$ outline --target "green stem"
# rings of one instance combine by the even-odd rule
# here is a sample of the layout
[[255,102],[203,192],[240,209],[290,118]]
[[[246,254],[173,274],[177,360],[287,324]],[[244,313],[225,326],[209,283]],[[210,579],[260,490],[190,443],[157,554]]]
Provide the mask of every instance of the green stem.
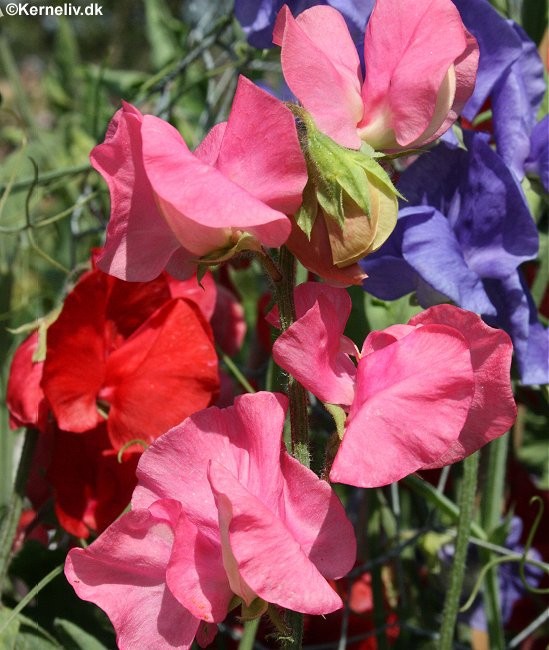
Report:
[[17,605],[6,619],[5,618],[0,628],[0,639],[3,632],[7,629],[10,624],[25,607],[33,600],[36,595],[54,579],[63,572],[64,564],[61,564],[48,573],[38,584],[33,587]]
[[[382,565],[376,563],[371,570],[374,624],[376,632],[376,641],[378,650],[388,650],[387,638],[385,628],[386,622],[386,614],[384,604],[384,588],[382,576]],[[376,558],[382,554],[382,523],[381,510],[382,506],[379,500],[379,495],[378,490],[369,490],[367,493],[370,509],[370,519],[368,527],[368,547],[372,558]]]
[[[486,450],[488,456],[481,502],[481,526],[487,533],[489,538],[501,520],[508,445],[509,438],[507,434],[490,443]],[[497,565],[487,572],[484,593],[484,602],[486,611],[489,637],[491,647],[502,649],[505,645],[499,592],[498,570]],[[486,549],[482,549],[480,554],[483,564],[487,564],[494,559],[494,554]]]
[[7,506],[5,514],[0,527],[0,591],[6,576],[11,558],[11,554],[13,542],[23,507],[26,485],[34,451],[39,432],[35,429],[27,428],[25,433],[25,437],[11,498]]
[[35,177],[22,179],[22,180],[11,183],[0,184],[0,194],[9,189],[11,193],[27,189],[34,184],[40,185],[49,183],[49,182],[69,176],[81,174],[90,170],[90,163],[84,163],[70,167],[43,173],[36,179]]
[[285,614],[285,623],[291,631],[290,636],[282,638],[281,649],[284,650],[301,650],[303,638],[303,615],[299,613],[289,610],[287,610]]
[[254,645],[257,632],[260,623],[261,617],[256,618],[245,622],[244,627],[243,633],[241,639],[239,643],[238,650],[253,650]]
[[[294,291],[296,271],[296,261],[294,255],[285,247],[281,247],[277,266],[266,251],[260,255],[263,266],[269,275],[274,286],[276,303],[278,307],[281,330],[286,331],[296,319],[294,299]],[[304,465],[310,467],[308,411],[308,402],[307,393],[303,386],[293,377],[289,374],[287,386],[289,401],[292,455]],[[285,650],[298,650],[302,647],[303,627],[303,614],[287,610],[285,614],[285,622],[291,631],[288,637],[281,638],[281,647]]]
[[[290,375],[288,379],[288,393],[290,405],[291,442],[293,455],[306,467],[310,467],[310,458],[308,442],[309,429],[308,424],[308,402],[307,393],[303,386],[294,378]],[[281,329],[284,332],[295,321],[296,317],[293,292],[295,281],[296,265],[295,258],[286,247],[282,247],[280,251],[278,269],[280,275],[278,279],[271,275],[275,288],[276,301],[278,306]]]
[[476,489],[479,460],[479,452],[476,452],[463,461],[463,477],[459,494],[459,516],[454,558],[450,574],[450,581],[445,601],[440,636],[439,650],[452,650],[453,644],[454,632],[465,571],[467,550],[472,519]]
[[248,393],[254,393],[256,392],[252,385],[248,381],[244,375],[230,357],[223,352],[219,347],[217,350],[219,356],[227,368],[235,378]]
[[[411,475],[401,480],[404,485],[433,505],[455,523],[457,523],[460,515],[459,507],[442,494],[436,488],[426,481],[415,475]],[[487,541],[487,536],[484,530],[476,522],[471,522],[471,533],[480,540]]]

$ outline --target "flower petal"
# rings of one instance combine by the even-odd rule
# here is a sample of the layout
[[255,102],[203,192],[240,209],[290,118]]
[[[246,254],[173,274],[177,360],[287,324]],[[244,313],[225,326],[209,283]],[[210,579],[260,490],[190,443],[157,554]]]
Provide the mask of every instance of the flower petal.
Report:
[[24,426],[35,427],[42,431],[45,429],[47,422],[48,406],[42,389],[40,385],[43,371],[43,362],[33,362],[33,357],[38,345],[38,332],[35,331],[19,345],[15,353],[11,364],[6,393],[6,402],[9,412],[11,429]]
[[267,601],[295,611],[313,614],[325,614],[340,608],[342,604],[340,598],[306,555],[300,545],[285,526],[264,504],[241,485],[231,472],[218,463],[212,462],[209,472],[209,478],[219,512],[220,528],[228,531],[228,554],[232,555],[236,562],[239,575],[257,595]]
[[[259,88],[246,78],[240,76],[216,166],[228,178],[273,209],[288,214],[293,214],[301,206],[303,189],[307,180],[307,170],[298,139],[293,114],[282,102]],[[262,146],[254,146],[254,142],[259,142]]]
[[[408,146],[425,133],[434,115],[438,94],[448,70],[467,47],[464,27],[458,11],[450,0],[385,0],[376,4],[368,23],[365,41],[365,56],[366,74],[362,92],[365,110],[362,127],[366,127],[370,121],[380,119],[386,111],[399,146]],[[454,100],[452,91],[450,104]]]
[[456,330],[442,325],[425,325],[393,343],[362,358],[358,364],[356,397],[352,406],[345,433],[330,473],[330,480],[363,487],[375,487],[391,483],[437,460],[458,438],[468,415],[474,392],[474,380],[468,343]]
[[160,497],[174,498],[182,503],[184,511],[192,522],[201,527],[209,527],[218,540],[218,514],[207,478],[207,468],[210,460],[217,460],[236,476],[240,482],[258,496],[265,495],[266,504],[276,510],[282,489],[282,478],[280,472],[280,455],[282,430],[287,404],[285,396],[264,392],[236,397],[234,406],[223,409],[212,407],[195,414],[157,440],[142,456],[137,472],[139,482],[132,500],[132,507],[146,507]]
[[111,200],[111,211],[105,247],[98,259],[98,266],[104,271],[122,279],[134,281],[150,280],[158,276],[179,244],[162,217],[157,208],[152,190],[143,166],[141,127],[143,117],[137,109],[125,102],[122,109],[118,111],[110,123],[104,143],[95,147],[91,153],[90,158],[93,167],[100,172],[109,185]]
[[509,336],[503,331],[488,326],[477,315],[450,305],[439,305],[431,308],[413,317],[410,321],[410,325],[438,323],[456,328],[466,339],[470,348],[475,384],[475,390],[467,419],[458,439],[451,448],[444,453],[442,457],[427,467],[439,467],[459,461],[476,451],[482,446],[510,429],[516,418],[516,407],[513,396],[510,378],[510,368],[513,349]]
[[[280,335],[273,346],[273,357],[276,363],[291,374],[306,388],[324,402],[349,406],[353,400],[356,369],[348,355],[340,351],[342,335],[349,313],[340,312],[327,296],[319,295],[315,303],[307,312]],[[314,349],[309,345],[314,340]]]
[[196,617],[207,622],[220,622],[225,618],[233,593],[229,585],[222,558],[222,551],[220,542],[203,533],[198,527],[191,522],[185,514],[181,513],[176,527],[173,548],[166,573],[166,581],[170,590],[180,603]]
[[95,603],[107,613],[117,632],[117,643],[121,650],[129,650],[140,647],[159,648],[190,649],[200,622],[178,602],[166,587],[164,577],[171,549],[173,534],[170,520],[177,509],[177,504],[161,502],[154,508],[129,512],[118,520],[93,543],[85,549],[74,548],[69,552],[65,566],[65,575],[74,588],[79,597]]
[[181,136],[171,125],[156,117],[148,115],[143,118],[142,136],[143,140],[143,157],[147,176],[152,186],[163,215],[182,246],[197,257],[225,245],[230,235],[226,229],[241,229],[250,233],[266,246],[280,246],[287,238],[291,228],[290,222],[285,215],[269,207],[214,168],[204,163],[189,151]]
[[170,301],[149,318],[126,342],[107,359],[104,393],[110,404],[108,427],[113,446],[117,448],[134,438],[142,438],[148,443],[192,413],[209,405],[219,389],[217,356],[211,338],[208,326],[192,303],[180,299]]
[[284,523],[299,543],[302,550],[325,578],[336,579],[343,577],[353,567],[356,557],[356,543],[354,530],[339,499],[327,481],[319,479],[314,473],[284,451],[281,458],[282,471],[284,478],[284,506],[285,514]]
[[56,321],[49,327],[47,337],[47,353],[43,371],[42,386],[60,428],[74,432],[83,432],[93,428],[103,420],[97,409],[96,399],[104,380],[106,366],[105,359],[106,354],[105,319],[109,277],[99,272],[92,272],[83,277],[72,292],[67,295],[62,311]]
[[361,74],[359,57],[344,20],[340,13],[331,7],[317,6],[307,10],[294,19],[288,7],[284,5],[277,18],[272,41],[282,47],[281,60],[285,80],[292,91],[311,114],[318,128],[343,146],[358,149],[361,145],[355,126],[363,117],[363,105],[360,93]]

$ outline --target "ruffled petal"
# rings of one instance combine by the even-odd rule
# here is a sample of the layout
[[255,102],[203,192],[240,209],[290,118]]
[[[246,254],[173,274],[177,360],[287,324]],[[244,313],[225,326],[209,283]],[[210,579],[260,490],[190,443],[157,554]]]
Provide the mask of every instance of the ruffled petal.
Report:
[[[356,368],[348,356],[340,351],[342,335],[349,313],[342,312],[331,302],[327,296],[319,295],[314,305],[300,318],[279,336],[273,347],[273,357],[276,363],[286,370],[304,386],[324,402],[348,406],[353,402]],[[314,340],[314,347],[309,345]]]
[[469,347],[465,339],[454,329],[440,325],[425,325],[393,343],[362,358],[358,364],[356,398],[353,403],[344,436],[330,472],[330,480],[363,487],[376,487],[394,482],[440,458],[457,439],[467,418],[474,391],[474,379]]
[[118,349],[107,359],[105,383],[102,393],[110,405],[108,427],[113,446],[117,448],[134,438],[142,438],[148,443],[192,413],[209,405],[219,390],[219,384],[217,356],[206,323],[193,305],[185,300],[174,300],[169,302],[152,316]]
[[143,166],[141,128],[143,117],[137,109],[124,102],[123,108],[116,113],[109,126],[104,143],[95,147],[91,153],[90,158],[93,167],[102,174],[109,187],[111,199],[111,212],[105,246],[98,258],[98,266],[104,271],[122,279],[134,281],[146,281],[157,277],[179,245],[157,208],[152,190]]
[[172,502],[161,502],[149,510],[139,510],[128,513],[115,522],[105,533],[86,549],[75,548],[69,552],[65,566],[65,575],[80,598],[93,602],[106,612],[116,630],[118,647],[122,650],[130,650],[141,647],[189,650],[200,622],[175,599],[165,584],[165,570],[169,559],[173,538],[172,519],[176,514],[178,506]]
[[220,529],[227,531],[225,555],[234,557],[238,575],[253,592],[263,599],[294,611],[312,614],[325,614],[338,609],[342,606],[341,600],[282,522],[258,499],[245,489],[229,471],[219,463],[212,462],[209,472],[209,478],[219,512]]
[[503,331],[488,326],[477,315],[450,305],[439,305],[422,312],[410,320],[410,325],[439,323],[457,329],[465,338],[469,344],[474,375],[475,389],[468,416],[458,439],[442,457],[427,467],[440,467],[461,460],[492,440],[502,435],[510,429],[516,418],[516,407],[513,396],[510,378],[510,370],[513,347],[509,336]]
[[358,149],[361,145],[355,126],[363,117],[363,105],[360,93],[361,74],[359,57],[344,20],[340,13],[331,7],[317,6],[307,10],[294,19],[288,7],[284,6],[278,15],[272,40],[282,47],[281,62],[285,79],[292,91],[314,118],[317,127],[343,146]]

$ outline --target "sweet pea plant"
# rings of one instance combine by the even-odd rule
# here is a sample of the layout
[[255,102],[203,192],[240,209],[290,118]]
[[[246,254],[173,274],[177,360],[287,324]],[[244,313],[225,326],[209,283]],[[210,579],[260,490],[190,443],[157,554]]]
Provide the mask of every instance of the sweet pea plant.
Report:
[[[520,445],[547,453],[535,413],[547,405],[549,352],[543,298],[547,237],[539,232],[547,222],[548,124],[540,109],[545,89],[543,64],[529,35],[484,0],[378,0],[374,2],[235,2],[234,16],[187,16],[199,43],[180,60],[170,62],[164,46],[172,39],[167,4],[149,3],[146,18],[160,73],[126,94],[89,159],[109,189],[110,213],[106,226],[89,230],[94,247],[65,283],[64,300],[23,329],[27,335],[13,354],[5,394],[11,427],[26,429],[11,500],[1,519],[0,572],[3,594],[0,635],[8,647],[118,647],[124,650],[204,647],[275,648],[389,648],[518,647],[524,639],[544,638],[544,613],[543,502],[525,503],[505,491],[505,477],[527,459]],[[191,115],[192,63],[204,56],[207,103],[223,95],[224,107],[182,120],[183,133],[167,120],[178,101]],[[67,213],[74,231],[82,205],[101,215],[106,186],[86,168],[80,197]],[[63,266],[34,239],[33,231],[66,216],[33,221],[29,206],[40,175],[30,183],[25,204],[27,242],[50,266]],[[38,548],[45,565],[53,556],[62,562],[33,585],[25,576],[30,554]],[[212,50],[217,38],[227,54],[227,34],[243,29],[247,39],[231,52],[241,58],[216,65]],[[64,591],[53,619],[40,599],[56,585]],[[523,631],[508,626],[521,601],[527,609]],[[17,182],[14,175],[6,184],[0,208],[12,205]],[[546,471],[530,459],[542,488],[549,488]],[[533,479],[525,472],[521,491],[536,493]],[[211,125],[200,143],[194,132]]]

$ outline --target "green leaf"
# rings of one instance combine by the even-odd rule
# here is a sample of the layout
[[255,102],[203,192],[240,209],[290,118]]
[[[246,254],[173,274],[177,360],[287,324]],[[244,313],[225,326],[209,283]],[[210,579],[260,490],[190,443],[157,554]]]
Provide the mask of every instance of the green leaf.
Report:
[[107,650],[107,648],[94,637],[70,621],[58,618],[54,622],[54,627],[59,637],[63,643],[64,650]]

